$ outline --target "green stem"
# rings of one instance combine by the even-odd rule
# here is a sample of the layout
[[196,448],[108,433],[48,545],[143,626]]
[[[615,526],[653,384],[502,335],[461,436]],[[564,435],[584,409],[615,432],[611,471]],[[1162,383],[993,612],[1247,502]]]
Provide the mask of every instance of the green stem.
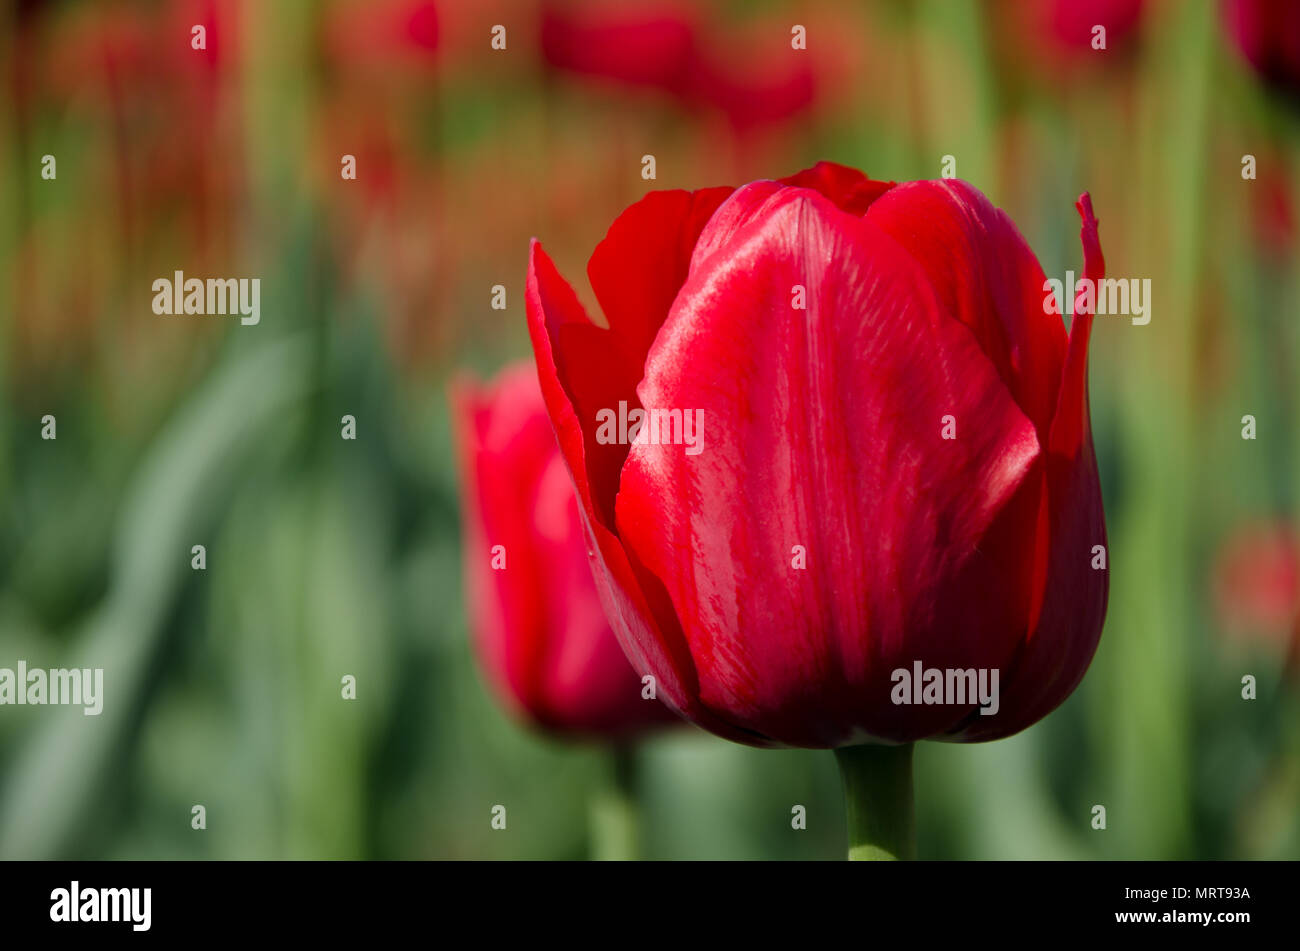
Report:
[[590,805],[590,828],[592,859],[600,861],[634,861],[640,856],[640,818],[636,792],[637,778],[635,750],[627,746],[619,746],[613,750],[610,759],[610,780],[606,787],[594,796]]
[[906,860],[915,858],[915,832],[912,773],[913,747],[911,743],[898,746],[864,745],[836,749],[835,753],[842,777],[846,802],[849,860]]

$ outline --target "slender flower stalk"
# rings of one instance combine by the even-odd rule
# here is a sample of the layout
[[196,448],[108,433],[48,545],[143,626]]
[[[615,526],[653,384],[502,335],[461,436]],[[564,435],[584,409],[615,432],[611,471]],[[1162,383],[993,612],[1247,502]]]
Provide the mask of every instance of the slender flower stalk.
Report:
[[641,858],[641,823],[637,785],[638,772],[635,751],[629,745],[619,745],[612,750],[609,757],[609,780],[606,786],[593,797],[590,806],[591,859],[599,861],[631,861]]
[[912,772],[913,743],[894,746],[866,745],[843,747],[835,750],[844,788],[848,829],[848,860],[853,861],[885,861],[914,859],[916,854]]

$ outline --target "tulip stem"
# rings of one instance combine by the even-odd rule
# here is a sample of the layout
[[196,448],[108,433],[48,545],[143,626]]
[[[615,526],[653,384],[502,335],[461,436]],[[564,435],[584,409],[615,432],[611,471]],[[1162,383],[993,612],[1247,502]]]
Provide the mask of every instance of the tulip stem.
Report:
[[912,771],[913,745],[909,743],[896,746],[864,745],[835,749],[845,792],[848,832],[848,860],[906,860],[915,858],[915,832]]
[[610,758],[610,778],[606,786],[593,797],[590,807],[591,856],[594,861],[626,861],[639,859],[640,818],[636,791],[637,781],[636,754],[631,746],[618,746],[612,752]]

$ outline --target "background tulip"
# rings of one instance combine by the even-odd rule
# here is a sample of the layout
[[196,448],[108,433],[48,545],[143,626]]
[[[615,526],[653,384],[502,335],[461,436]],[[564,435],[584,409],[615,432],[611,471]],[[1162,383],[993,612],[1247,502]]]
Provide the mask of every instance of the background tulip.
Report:
[[[596,328],[537,244],[528,282],[529,321],[547,403],[583,504],[612,618],[633,665],[655,673],[667,702],[705,728],[741,742],[836,748],[934,738],[981,741],[1014,734],[1054,709],[1081,680],[1099,639],[1107,594],[1102,509],[1087,410],[1086,359],[1091,316],[1080,315],[1068,336],[1059,316],[1045,313],[1043,270],[1010,220],[965,182],[881,183],[841,166],[824,163],[779,182],[757,182],[742,188],[652,194],[623,213],[591,258],[589,275],[610,327]],[[918,661],[926,668],[999,670],[1002,690],[996,715],[984,716],[975,702],[916,707],[891,700],[892,673]],[[610,445],[595,433],[599,412],[622,401],[645,408],[701,409],[705,450],[694,456],[670,444]],[[1104,274],[1095,220],[1086,194],[1079,203],[1087,278]]]
[[610,783],[591,800],[592,858],[625,859],[640,855],[635,753],[628,744],[634,734],[679,721],[663,704],[644,696],[640,677],[629,665],[604,615],[588,565],[587,548],[572,486],[543,405],[534,367],[526,362],[503,371],[495,381],[483,388],[464,380],[454,389],[453,400],[460,431],[459,450],[463,480],[466,590],[479,655],[496,692],[508,706],[541,729],[571,739],[599,740],[611,743]]
[[720,27],[706,23],[707,6],[670,0],[642,0],[585,9],[549,1],[542,6],[540,40],[544,61],[557,70],[663,91],[689,107],[720,111],[737,130],[782,121],[811,107],[817,91],[809,60],[779,55],[788,29],[783,24],[766,32],[781,42],[761,48],[751,44],[728,59],[719,52],[734,43],[735,26]]
[[573,490],[544,410],[533,366],[525,364],[508,369],[486,387],[463,381],[453,393],[460,430],[459,446],[464,489],[465,575],[479,653],[493,686],[506,703],[542,728],[569,735],[618,740],[644,728],[676,720],[660,703],[643,699],[640,678],[628,664],[604,616],[591,575]]
[[1288,0],[1224,0],[1222,7],[1226,27],[1241,54],[1269,85],[1287,96],[1296,104],[1300,104],[1300,6]]
[[1284,669],[1290,678],[1300,678],[1300,544],[1290,526],[1281,520],[1240,525],[1226,539],[1216,554],[1211,578],[1215,599],[1216,617],[1221,631],[1229,640],[1263,645],[1284,659]]

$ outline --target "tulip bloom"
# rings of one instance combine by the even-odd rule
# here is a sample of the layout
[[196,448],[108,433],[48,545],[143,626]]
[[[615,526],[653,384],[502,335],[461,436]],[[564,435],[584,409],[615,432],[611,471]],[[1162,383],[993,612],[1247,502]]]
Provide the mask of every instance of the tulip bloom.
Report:
[[542,4],[540,38],[543,59],[553,68],[576,74],[665,91],[687,106],[721,112],[738,131],[781,121],[802,113],[812,105],[816,96],[816,82],[806,58],[790,59],[756,47],[747,49],[739,62],[763,64],[746,66],[724,60],[717,52],[719,28],[707,24],[698,5],[667,0],[654,0],[581,10],[551,3]]
[[1227,28],[1240,53],[1269,85],[1300,103],[1300,7],[1291,0],[1225,0],[1222,9]]
[[561,459],[532,366],[527,364],[504,371],[498,380],[484,388],[467,382],[454,387],[453,406],[458,423],[458,445],[465,496],[464,521],[468,602],[481,660],[498,694],[511,707],[541,728],[568,735],[620,739],[643,728],[677,720],[660,702],[642,699],[642,683],[624,656],[604,616],[588,564],[587,551],[571,482]]
[[[1080,299],[1071,331],[1045,311],[1043,269],[1011,221],[964,181],[880,183],[842,166],[824,163],[789,178],[730,188],[653,192],[621,214],[592,256],[587,271],[609,328],[594,325],[539,243],[532,243],[526,309],[545,400],[578,495],[607,612],[633,666],[657,677],[659,696],[690,720],[722,736],[750,744],[829,748],[924,739],[989,740],[1016,733],[1055,709],[1079,683],[1099,642],[1107,596],[1107,571],[1096,562],[1106,538],[1086,393],[1086,355],[1092,317]],[[896,670],[997,670],[1001,696],[996,715],[983,715],[978,704],[901,704],[890,699]],[[660,438],[611,439],[605,420],[622,405],[659,416]],[[1087,195],[1079,200],[1086,276],[1096,281],[1105,273],[1095,222]],[[700,413],[700,453],[670,438],[674,411]]]
[[435,55],[439,40],[439,29],[436,5],[430,0],[372,0],[366,3],[355,2],[336,5],[330,8],[325,33],[325,46],[329,61],[346,68],[382,71],[405,67],[414,70],[432,70],[436,64]]
[[[1145,0],[994,0],[984,5],[995,65],[1004,70],[1004,81],[1015,87],[1050,85],[1061,95],[1087,78],[1080,73],[1096,71],[1114,72],[1120,79],[1135,62],[1149,5]],[[1133,83],[1123,82],[1127,90]]]
[[1212,572],[1214,599],[1219,630],[1230,640],[1259,643],[1283,657],[1286,671],[1291,678],[1300,677],[1300,541],[1291,527],[1279,521],[1238,526],[1218,549]]
[[1093,53],[1099,38],[1097,27],[1105,28],[1107,48],[1112,44],[1121,45],[1137,32],[1143,14],[1144,0],[1096,0],[1081,3],[1077,0],[1052,0],[1045,11],[1050,31],[1060,46]]

